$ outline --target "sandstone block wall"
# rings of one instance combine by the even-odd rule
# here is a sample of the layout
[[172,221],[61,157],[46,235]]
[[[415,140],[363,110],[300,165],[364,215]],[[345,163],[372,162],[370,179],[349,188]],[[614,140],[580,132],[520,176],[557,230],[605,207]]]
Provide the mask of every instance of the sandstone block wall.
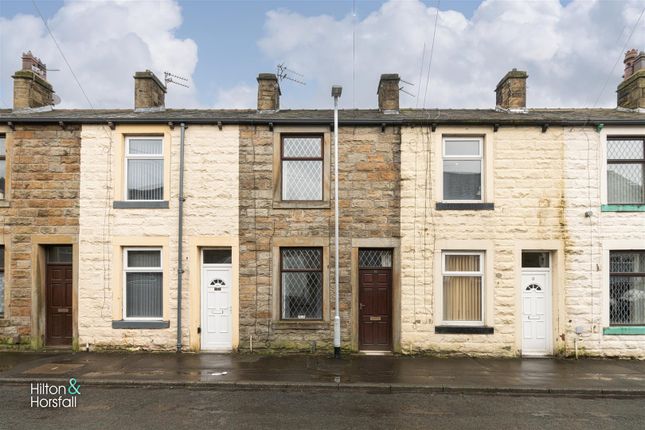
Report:
[[[309,349],[313,341],[319,348],[331,346],[333,329],[331,320],[314,328],[299,328],[297,322],[286,326],[278,324],[279,315],[272,315],[273,295],[280,291],[272,283],[272,239],[295,237],[328,237],[330,258],[327,272],[330,283],[329,302],[334,303],[333,281],[334,277],[333,240],[334,228],[333,205],[333,193],[330,207],[323,209],[279,209],[273,207],[273,154],[274,134],[268,127],[240,127],[240,344],[241,348],[247,348],[252,335],[254,348],[280,348]],[[340,241],[339,250],[340,268],[339,281],[343,347],[348,347],[351,333],[351,241],[355,238],[395,238],[399,237],[400,130],[389,126],[383,133],[379,127],[341,127],[339,134],[340,149],[339,171]],[[331,163],[331,182],[333,185],[333,163]]]
[[[119,348],[172,349],[176,346],[177,314],[177,240],[180,127],[171,131],[170,152],[171,182],[164,185],[170,188],[170,209],[113,209],[112,205],[115,198],[114,180],[117,173],[114,169],[117,146],[122,144],[119,128],[114,131],[102,126],[84,126],[82,134],[82,182],[80,220],[79,317],[79,342],[82,348],[87,343],[92,348]],[[203,126],[191,125],[186,131],[185,146],[184,271],[182,297],[182,329],[184,346],[189,346],[189,282],[198,275],[190,273],[189,237],[204,236],[238,237],[238,130],[237,126],[225,126],[221,131],[215,126]],[[164,276],[169,278],[170,297],[169,308],[170,327],[166,329],[112,329],[113,263],[113,237],[162,237],[168,239],[169,266],[164,268]],[[158,131],[168,130],[168,126],[161,126]]]
[[32,286],[33,282],[32,249],[34,235],[70,235],[75,237],[78,233],[80,161],[80,126],[37,125],[17,125],[15,131],[6,131],[9,149],[7,156],[10,165],[8,207],[0,207],[0,213],[5,249],[9,256],[5,269],[5,287],[7,291],[5,306],[5,317],[0,320],[0,340],[6,344],[23,344],[42,345],[42,338],[32,338]]
[[[458,131],[462,135],[484,136],[487,140],[485,157],[493,155],[493,183],[485,184],[487,194],[493,192],[491,201],[496,205],[493,211],[464,211],[436,210],[435,205],[440,195],[438,188],[438,176],[442,168],[442,134],[454,134],[456,130],[438,127],[435,132],[422,128],[404,128],[402,132],[402,189],[401,193],[402,275],[402,348],[406,352],[431,351],[451,353],[501,355],[515,355],[517,350],[515,318],[517,314],[516,303],[515,242],[519,240],[562,240],[565,234],[563,222],[563,128],[551,128],[544,134],[537,128],[503,127],[495,134],[492,129],[460,127]],[[485,286],[485,300],[492,299],[492,316],[488,308],[487,325],[492,325],[495,331],[493,335],[435,334],[434,329],[439,323],[435,314],[437,290],[443,285],[440,272],[434,265],[436,254],[441,253],[441,245],[457,241],[477,241],[490,243],[493,252],[486,255],[486,259],[493,259],[493,282]]]

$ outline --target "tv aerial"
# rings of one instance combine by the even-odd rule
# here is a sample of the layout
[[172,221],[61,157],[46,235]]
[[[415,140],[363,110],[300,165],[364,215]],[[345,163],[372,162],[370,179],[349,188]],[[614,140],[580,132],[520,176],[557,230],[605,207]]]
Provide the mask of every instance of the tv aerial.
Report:
[[190,81],[186,78],[166,71],[164,73],[164,80],[166,87],[171,83],[177,85],[187,88],[189,88],[189,85],[187,83]]
[[291,81],[303,85],[307,85],[304,81],[304,75],[297,72],[288,68],[284,63],[282,63],[277,65],[277,76],[280,81],[286,79]]
[[[400,91],[412,97],[416,97],[415,95],[410,92],[406,90],[404,85],[401,85],[399,88]],[[413,86],[416,84],[407,81],[403,79],[400,79],[400,82],[407,85]]]

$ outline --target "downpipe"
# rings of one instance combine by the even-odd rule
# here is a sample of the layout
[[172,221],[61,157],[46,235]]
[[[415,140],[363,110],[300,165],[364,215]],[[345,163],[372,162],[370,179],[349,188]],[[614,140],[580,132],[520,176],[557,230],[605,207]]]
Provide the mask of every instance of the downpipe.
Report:
[[180,125],[180,155],[179,178],[178,216],[178,242],[177,275],[177,291],[178,295],[177,302],[177,344],[176,348],[178,353],[182,352],[182,298],[183,268],[183,215],[184,193],[184,155],[185,131],[186,127],[183,121]]

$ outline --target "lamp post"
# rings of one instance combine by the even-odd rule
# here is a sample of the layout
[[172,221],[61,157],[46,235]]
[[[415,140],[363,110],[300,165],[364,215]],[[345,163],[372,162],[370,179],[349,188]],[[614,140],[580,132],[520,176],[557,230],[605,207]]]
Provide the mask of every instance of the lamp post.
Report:
[[339,301],[339,202],[338,179],[338,100],[342,93],[342,86],[334,85],[331,90],[331,94],[334,99],[334,176],[335,230],[335,284],[335,305],[334,328],[334,357],[339,359],[341,355],[340,328]]

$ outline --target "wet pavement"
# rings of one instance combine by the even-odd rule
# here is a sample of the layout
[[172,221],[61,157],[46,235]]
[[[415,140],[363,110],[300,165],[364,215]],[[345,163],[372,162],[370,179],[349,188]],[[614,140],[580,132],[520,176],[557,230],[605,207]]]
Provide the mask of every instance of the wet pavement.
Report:
[[139,385],[164,386],[195,386],[228,389],[370,389],[394,391],[497,392],[547,394],[576,394],[645,396],[645,361],[597,359],[502,359],[480,358],[439,358],[416,356],[374,356],[350,355],[337,360],[327,356],[315,355],[200,354],[152,353],[54,353],[0,352],[0,383],[55,382],[76,378],[81,384],[122,386]]

